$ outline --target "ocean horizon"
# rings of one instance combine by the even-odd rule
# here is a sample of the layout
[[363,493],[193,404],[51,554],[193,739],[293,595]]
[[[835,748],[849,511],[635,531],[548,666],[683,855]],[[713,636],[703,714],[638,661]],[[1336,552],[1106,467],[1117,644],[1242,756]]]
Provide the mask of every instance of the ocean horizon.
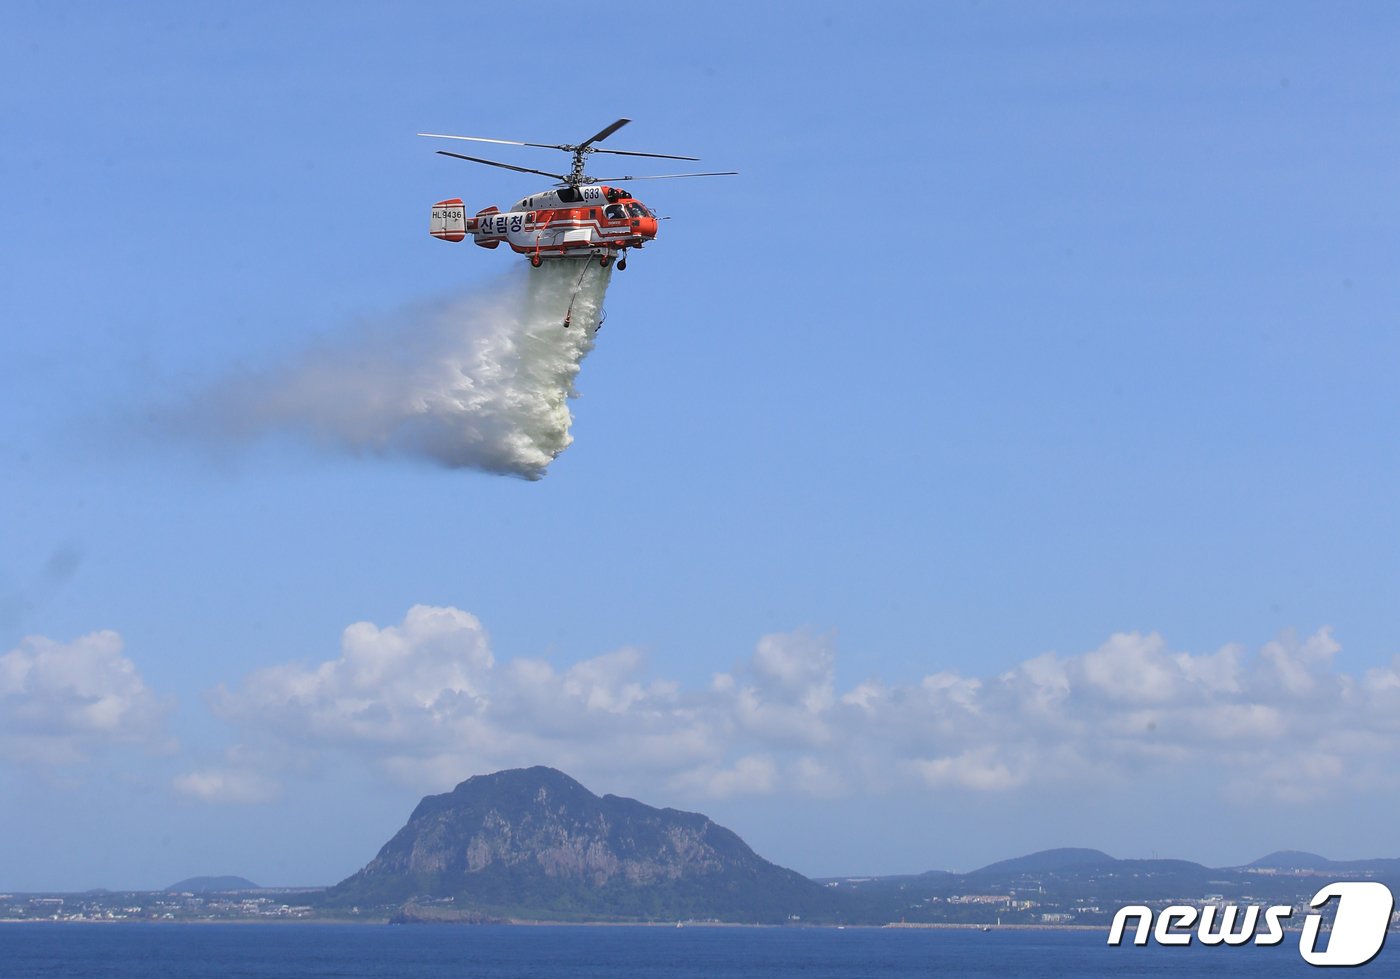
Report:
[[129,979],[232,976],[260,979],[276,977],[451,977],[455,979],[648,976],[670,979],[726,979],[760,975],[782,977],[928,976],[1107,977],[1194,976],[1228,969],[1235,979],[1312,973],[1298,954],[1295,934],[1276,947],[1109,947],[1104,929],[1009,929],[941,928],[588,925],[427,925],[393,926],[320,922],[240,923],[25,922],[0,924],[0,956],[6,977],[101,976]]

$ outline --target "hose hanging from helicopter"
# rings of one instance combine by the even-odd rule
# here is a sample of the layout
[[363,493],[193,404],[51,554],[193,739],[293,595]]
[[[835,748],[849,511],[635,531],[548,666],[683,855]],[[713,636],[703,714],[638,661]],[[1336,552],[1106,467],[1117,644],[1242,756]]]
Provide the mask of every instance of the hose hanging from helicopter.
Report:
[[592,264],[591,260],[586,260],[583,261],[579,277],[570,295],[570,299],[564,320],[563,325],[565,329],[570,328],[573,309],[579,295],[584,278]]

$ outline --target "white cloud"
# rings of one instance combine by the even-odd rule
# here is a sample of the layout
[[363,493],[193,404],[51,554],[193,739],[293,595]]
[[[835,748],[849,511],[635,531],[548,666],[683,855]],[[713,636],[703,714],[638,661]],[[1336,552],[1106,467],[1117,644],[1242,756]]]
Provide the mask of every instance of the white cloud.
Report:
[[668,771],[678,764],[704,765],[723,758],[723,741],[693,704],[682,703],[675,683],[647,678],[645,658],[638,650],[622,649],[579,662],[561,671],[543,660],[519,658],[497,665],[485,630],[474,616],[456,609],[414,606],[400,625],[381,629],[369,623],[357,623],[344,630],[339,658],[312,665],[286,664],[254,671],[236,690],[220,687],[211,698],[215,712],[238,727],[250,741],[242,757],[259,755],[274,769],[285,745],[297,750],[341,750],[367,756],[396,776],[415,783],[448,784],[474,772],[545,759],[565,769]]
[[682,791],[709,798],[726,798],[736,795],[768,794],[774,790],[777,780],[777,765],[770,756],[746,756],[740,758],[730,767],[708,765],[682,772],[672,779],[672,785]]
[[833,702],[833,675],[835,655],[828,639],[813,637],[805,633],[766,635],[759,640],[746,670],[755,679],[755,688],[769,698],[799,703],[809,711],[820,711]]
[[169,746],[162,732],[169,705],[161,701],[146,685],[132,661],[122,655],[123,645],[118,633],[102,630],[63,644],[41,636],[28,637],[0,658],[0,755],[18,762],[67,765],[82,762],[110,744],[135,744],[158,750]]
[[1013,788],[1023,783],[1027,776],[1025,771],[1013,771],[1006,761],[999,758],[994,747],[984,747],[969,750],[955,756],[913,760],[909,765],[930,787],[939,788],[950,786],[985,791],[997,791]]
[[343,631],[340,658],[311,667],[289,663],[252,672],[237,695],[222,688],[215,694],[215,711],[228,718],[264,724],[293,738],[323,743],[415,743],[428,731],[446,733],[467,723],[482,705],[481,692],[494,663],[486,634],[476,617],[456,609],[413,606],[401,625],[380,629],[368,622],[355,623]]
[[[1303,801],[1340,786],[1356,792],[1400,759],[1400,663],[1354,678],[1335,669],[1339,646],[1326,628],[1301,641],[1285,635],[1252,656],[1235,644],[1202,655],[1172,650],[1160,634],[1120,633],[1081,655],[1042,654],[996,676],[974,677],[943,669],[893,684],[867,677],[842,691],[836,681],[836,650],[831,639],[802,632],[763,636],[737,668],[693,689],[650,675],[645,655],[626,648],[563,666],[521,656],[499,662],[478,619],[457,609],[417,606],[395,627],[356,623],[344,632],[340,657],[312,665],[291,664],[255,671],[237,688],[217,691],[214,708],[244,734],[248,757],[307,752],[351,752],[420,787],[438,787],[493,768],[546,762],[585,777],[665,779],[675,790],[702,798],[791,791],[821,798],[917,783],[942,792],[1015,793],[1046,785],[1125,783],[1172,773],[1219,787],[1222,795]],[[198,795],[206,783],[189,781],[180,788]]]
[[1129,704],[1158,703],[1173,700],[1178,694],[1182,677],[1181,667],[1168,656],[1164,640],[1157,634],[1148,635],[1119,633],[1114,635],[1101,647],[1080,657],[1077,662],[1078,672],[1089,688],[1113,700]]
[[278,782],[255,772],[232,769],[206,769],[183,774],[173,779],[172,786],[178,793],[207,803],[222,804],[254,804],[272,801],[280,794]]
[[1268,643],[1262,649],[1260,655],[1260,674],[1281,690],[1294,697],[1303,697],[1331,683],[1344,680],[1328,673],[1333,659],[1340,649],[1327,627],[1323,628],[1300,644],[1293,635],[1288,635]]
[[730,719],[742,729],[766,741],[791,745],[819,746],[830,742],[832,735],[825,717],[836,700],[834,678],[835,653],[829,640],[799,632],[790,634],[772,634],[761,637],[752,655],[736,676],[716,678],[717,690],[729,694]]

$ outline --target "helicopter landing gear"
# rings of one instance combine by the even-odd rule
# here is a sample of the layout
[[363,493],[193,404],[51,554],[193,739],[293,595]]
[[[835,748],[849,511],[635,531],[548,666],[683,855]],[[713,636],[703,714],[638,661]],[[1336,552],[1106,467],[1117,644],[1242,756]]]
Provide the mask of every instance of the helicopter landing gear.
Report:
[[537,254],[531,256],[529,260],[532,267],[535,268],[540,268],[542,264],[542,258]]
[[604,268],[607,268],[612,262],[611,256],[605,255],[599,256],[599,265]]
[[625,250],[619,257],[616,263],[616,267],[618,271],[625,271],[627,264]]

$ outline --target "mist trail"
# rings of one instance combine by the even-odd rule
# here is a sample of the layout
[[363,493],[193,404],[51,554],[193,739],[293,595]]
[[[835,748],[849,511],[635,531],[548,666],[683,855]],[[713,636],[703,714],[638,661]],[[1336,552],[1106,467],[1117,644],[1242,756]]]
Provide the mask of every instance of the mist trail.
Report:
[[[323,445],[358,455],[419,458],[453,468],[468,468],[537,480],[571,441],[569,404],[582,360],[593,347],[612,267],[601,268],[596,259],[559,259],[533,269],[522,266],[475,294],[394,314],[306,351],[293,362],[226,380],[203,392],[177,424],[198,434],[243,440],[285,432],[309,438]],[[563,326],[572,299],[570,326]]]

